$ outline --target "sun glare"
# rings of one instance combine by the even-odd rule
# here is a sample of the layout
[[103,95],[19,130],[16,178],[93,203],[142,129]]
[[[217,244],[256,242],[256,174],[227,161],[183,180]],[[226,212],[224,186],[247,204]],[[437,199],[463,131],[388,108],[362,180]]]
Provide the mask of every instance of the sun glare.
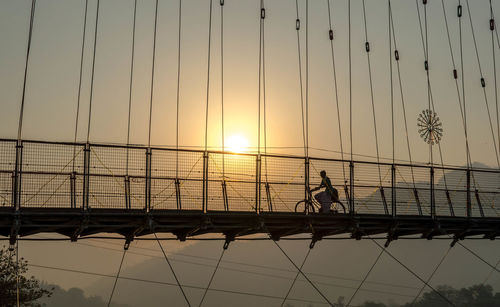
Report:
[[234,134],[227,138],[226,143],[225,145],[227,150],[232,152],[239,153],[247,152],[248,151],[249,143],[247,138],[243,136],[238,134]]

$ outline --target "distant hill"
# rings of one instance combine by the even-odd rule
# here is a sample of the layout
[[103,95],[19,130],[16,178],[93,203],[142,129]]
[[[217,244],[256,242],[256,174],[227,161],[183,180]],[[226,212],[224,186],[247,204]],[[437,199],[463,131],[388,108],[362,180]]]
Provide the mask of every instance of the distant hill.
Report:
[[[76,288],[72,288],[68,290],[65,290],[58,286],[54,285],[45,284],[44,287],[49,289],[53,289],[53,296],[39,300],[38,302],[47,306],[54,307],[86,307],[90,306],[97,307],[103,307],[107,306],[107,302],[104,301],[101,297],[97,296],[91,296],[87,297],[82,289]],[[121,304],[115,303],[117,304],[112,303],[111,306],[116,307],[132,307],[129,305]]]

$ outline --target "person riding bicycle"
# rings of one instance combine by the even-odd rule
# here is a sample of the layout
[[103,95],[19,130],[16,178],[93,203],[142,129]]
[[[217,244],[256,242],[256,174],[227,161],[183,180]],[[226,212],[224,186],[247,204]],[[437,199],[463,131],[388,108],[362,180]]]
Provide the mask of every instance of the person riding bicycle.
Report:
[[316,191],[322,188],[325,188],[325,191],[320,192],[314,195],[314,197],[321,205],[321,213],[329,213],[331,208],[332,202],[339,203],[343,208],[345,214],[345,209],[344,205],[340,202],[337,189],[333,187],[330,180],[328,176],[326,176],[326,171],[322,170],[320,173],[322,180],[319,186],[318,186],[310,191],[312,192]]

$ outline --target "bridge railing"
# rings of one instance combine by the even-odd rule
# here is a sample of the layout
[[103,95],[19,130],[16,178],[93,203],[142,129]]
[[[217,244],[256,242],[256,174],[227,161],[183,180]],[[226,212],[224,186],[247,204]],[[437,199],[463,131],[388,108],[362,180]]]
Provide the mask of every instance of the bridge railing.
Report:
[[307,197],[306,186],[314,187],[321,182],[320,171],[324,169],[339,192],[340,199],[351,214],[381,214],[397,216],[404,215],[494,217],[498,216],[496,205],[500,199],[500,171],[489,169],[443,168],[436,166],[395,164],[329,159],[271,155],[241,154],[160,148],[95,144],[82,144],[30,141],[0,140],[0,208],[59,208],[88,209],[97,208],[108,209],[230,211],[257,212],[294,212],[296,203]]

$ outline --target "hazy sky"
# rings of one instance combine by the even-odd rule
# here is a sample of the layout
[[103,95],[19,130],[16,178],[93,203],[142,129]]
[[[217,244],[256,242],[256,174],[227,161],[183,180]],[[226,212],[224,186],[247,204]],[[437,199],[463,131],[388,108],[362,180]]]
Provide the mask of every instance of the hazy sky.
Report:
[[[28,70],[23,138],[72,141],[74,131],[85,1],[37,0],[32,47]],[[265,42],[267,125],[269,151],[301,154],[301,149],[277,148],[302,146],[302,133],[297,45],[295,26],[295,0],[266,0]],[[101,0],[90,141],[125,143],[126,134],[131,52],[133,0]],[[244,134],[255,147],[257,143],[259,20],[259,0],[227,0],[224,9],[224,91],[226,135]],[[208,1],[184,0],[182,10],[180,93],[180,146],[203,146],[207,77]],[[340,151],[326,1],[312,0],[309,4],[309,79],[310,147]],[[31,0],[0,0],[0,137],[16,138],[22,88]],[[428,7],[430,74],[435,106],[444,126],[442,145],[445,164],[465,165],[464,134],[458,104],[441,4],[440,0],[430,0]],[[416,117],[428,104],[423,53],[415,1],[392,0],[393,15],[401,67],[402,89],[406,105],[412,154],[417,161],[428,162],[428,147],[417,134]],[[174,145],[177,74],[178,1],[159,0],[157,50],[153,104],[152,145]],[[365,0],[380,151],[382,157],[392,157],[387,1]],[[353,149],[356,154],[375,156],[375,148],[361,0],[352,0],[352,61]],[[138,0],[132,100],[132,143],[147,144],[152,51],[154,0]],[[467,11],[464,9],[463,29],[466,94],[472,159],[495,167],[496,162]],[[58,266],[114,274],[120,259],[120,252],[71,243],[21,242],[21,253],[34,264]],[[360,279],[378,255],[378,249],[369,241],[322,241],[312,252],[306,271]],[[339,101],[345,150],[349,151],[349,97],[347,0],[331,0]],[[471,13],[494,127],[496,119],[489,9],[488,0],[471,1]],[[482,282],[490,269],[457,245],[432,284],[448,283],[460,287]],[[209,146],[220,147],[220,13],[218,2],[214,0],[209,107]],[[361,291],[356,303],[368,298],[384,300],[406,301],[419,290],[420,283],[384,255],[369,280],[409,285],[409,291],[371,284],[366,287],[392,292],[409,293],[406,297]],[[426,277],[446,250],[449,241],[395,241],[389,249]],[[293,270],[271,241],[231,244],[226,259]],[[214,287],[283,296],[290,281],[226,272],[216,276]],[[85,45],[78,140],[83,142],[86,137],[96,5],[96,0],[90,0]],[[88,276],[32,268],[31,272],[42,279],[59,284],[65,288],[79,286],[94,294],[109,295],[112,282]],[[133,302],[164,295],[164,300],[183,302],[176,289],[127,282],[118,284],[117,301],[138,306],[157,306]],[[132,254],[125,259],[124,275],[172,281],[164,260]],[[408,159],[399,85],[395,68],[394,87],[396,158]],[[218,258],[220,243],[175,243],[167,243],[169,253],[185,248],[184,253]],[[173,262],[183,282],[204,286],[212,269]],[[455,59],[459,59],[457,0],[444,0]],[[232,304],[274,306],[276,301],[221,295],[207,297],[207,305]],[[496,263],[500,254],[497,242],[467,242],[491,263]],[[306,243],[283,242],[296,262],[302,261],[307,249]],[[300,0],[302,60],[305,60],[305,1]],[[321,300],[303,281],[292,295]],[[349,296],[354,289],[323,286],[329,297]],[[155,249],[154,256],[161,256],[155,244],[133,243],[131,252],[148,253],[147,248]],[[121,251],[121,242],[89,243]],[[358,283],[319,278],[314,279],[356,287]],[[311,150],[314,155],[339,157],[338,153]],[[489,282],[499,291],[499,274],[494,274]],[[500,16],[500,2],[493,2],[495,15]],[[196,303],[201,292],[189,291]],[[495,45],[495,57],[500,58],[499,47]]]
[[[28,69],[25,118],[23,137],[27,139],[72,140],[75,120],[84,11],[84,1],[39,0],[36,7],[31,56]],[[132,35],[133,1],[102,0],[97,43],[94,93],[90,140],[96,142],[126,143],[126,134]],[[299,147],[303,145],[294,0],[266,1],[265,38],[267,130],[269,147]],[[246,136],[254,147],[257,143],[259,16],[259,1],[233,1],[224,5],[224,89],[226,138],[236,133]],[[179,129],[181,146],[203,146],[207,77],[208,1],[183,1],[182,13]],[[309,87],[310,147],[340,151],[326,1],[309,1]],[[458,103],[441,2],[429,1],[428,13],[430,77],[435,106],[444,126],[442,146],[445,163],[463,165],[465,161],[464,133]],[[396,40],[400,56],[401,73],[412,154],[417,161],[428,162],[428,147],[417,134],[416,117],[428,105],[423,51],[415,1],[392,1]],[[0,135],[9,138],[16,137],[29,19],[30,1],[4,1],[0,1],[0,39],[2,46],[0,57],[0,99],[2,106],[0,117]],[[176,112],[178,1],[159,1],[157,51],[153,102],[152,145],[174,145]],[[392,156],[387,1],[369,1],[366,6],[375,102],[381,157]],[[353,152],[375,156],[375,146],[361,1],[353,0],[352,5],[352,56]],[[154,1],[139,0],[138,5],[132,103],[131,143],[147,144],[151,74]],[[472,159],[493,166],[497,166],[467,11],[464,3],[463,32],[467,113]],[[347,1],[335,0],[331,4],[339,99],[344,149],[349,152],[349,102]],[[487,84],[486,91],[496,135],[496,118],[488,0],[472,1],[471,12],[482,69]],[[209,117],[209,146],[220,146],[220,8],[215,0],[213,15]],[[88,113],[96,2],[90,0],[84,60],[78,140],[85,141]],[[396,158],[408,159],[397,71],[393,60]],[[455,58],[459,63],[457,1],[444,0]],[[298,1],[302,21],[301,38],[303,72],[305,76],[305,1]],[[269,151],[301,154],[301,149],[273,149]],[[314,155],[338,157],[335,153],[313,151]],[[495,13],[500,9],[500,5],[493,0]],[[494,47],[498,59],[499,49]]]

